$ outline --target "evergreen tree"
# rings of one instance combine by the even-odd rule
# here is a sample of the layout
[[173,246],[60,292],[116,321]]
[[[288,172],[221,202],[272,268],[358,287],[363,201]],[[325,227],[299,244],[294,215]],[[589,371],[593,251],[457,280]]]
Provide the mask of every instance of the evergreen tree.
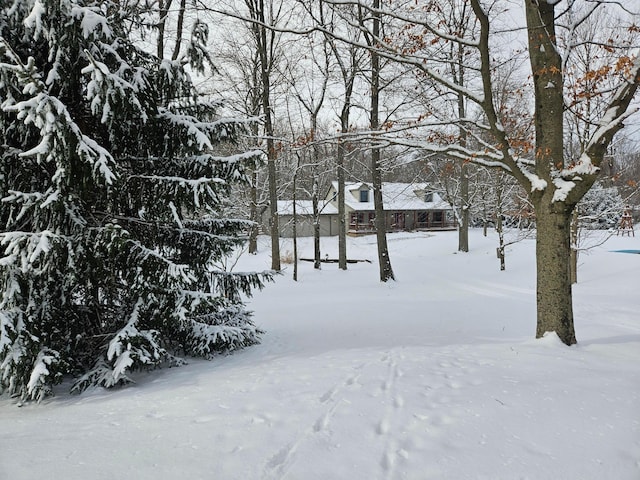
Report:
[[220,260],[243,242],[249,223],[223,216],[232,183],[248,182],[247,172],[261,158],[258,150],[228,156],[216,155],[216,145],[232,143],[245,128],[245,120],[225,120],[215,117],[215,104],[201,101],[185,68],[187,64],[201,69],[206,58],[206,24],[196,23],[187,55],[174,61],[160,59],[136,45],[131,36],[141,37],[142,4],[113,0],[0,0],[0,323],[0,392],[40,401],[65,376],[75,377],[74,392],[93,385],[109,387],[127,382],[131,370],[183,363],[177,355],[208,356],[258,342],[259,334],[240,298],[270,279],[270,273],[233,274],[215,269]]
[[590,230],[612,229],[617,227],[620,221],[624,207],[624,201],[618,191],[617,187],[606,187],[600,182],[596,182],[590,191],[586,194],[578,205],[580,226]]

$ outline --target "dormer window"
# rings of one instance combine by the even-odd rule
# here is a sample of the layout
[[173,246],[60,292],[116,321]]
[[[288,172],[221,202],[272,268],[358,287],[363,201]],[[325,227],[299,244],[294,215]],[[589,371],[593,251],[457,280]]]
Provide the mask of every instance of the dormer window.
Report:
[[424,199],[424,201],[428,203],[433,202],[433,192],[425,192]]
[[369,191],[367,190],[360,190],[360,202],[363,203],[369,202]]

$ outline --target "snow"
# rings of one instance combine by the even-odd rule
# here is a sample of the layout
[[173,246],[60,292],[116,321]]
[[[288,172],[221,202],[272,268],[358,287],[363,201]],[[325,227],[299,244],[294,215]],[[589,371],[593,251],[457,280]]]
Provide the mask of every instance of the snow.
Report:
[[[447,210],[451,210],[451,206],[441,198],[437,192],[433,192],[431,186],[426,183],[407,183],[385,182],[382,185],[383,204],[385,211],[401,210],[431,210],[436,209]],[[373,211],[375,208],[373,188],[371,184],[360,182],[354,182],[345,184],[345,204],[351,209],[355,211]],[[331,189],[327,196],[329,198],[338,191],[338,182],[333,181],[331,185]],[[360,190],[365,190],[368,192],[367,197],[368,201],[364,202],[360,200]],[[432,201],[426,201],[425,195],[428,192],[432,194]]]
[[[52,399],[18,408],[12,399],[0,397],[0,478],[115,479],[309,479],[638,480],[640,473],[640,299],[637,291],[640,272],[640,255],[613,253],[615,249],[640,250],[640,237],[615,237],[580,257],[579,282],[574,289],[578,346],[564,347],[553,333],[535,341],[534,240],[524,240],[507,248],[507,270],[500,273],[495,251],[497,238],[470,231],[471,253],[456,253],[457,232],[389,234],[390,257],[398,282],[379,283],[374,236],[349,238],[349,257],[375,262],[351,264],[345,273],[330,263],[317,272],[305,261],[299,265],[299,283],[291,281],[291,267],[250,301],[258,325],[266,331],[261,344],[212,361],[193,361],[188,366],[135,376],[137,383],[119,390],[94,390],[79,396],[66,395],[67,384]],[[261,237],[259,255],[242,255],[236,268],[253,271],[270,267],[268,239]],[[323,255],[337,256],[336,238],[322,238]],[[312,255],[312,239],[298,239],[302,255]],[[283,252],[292,244],[283,242]]]
[[[301,215],[313,215],[313,202],[309,200],[296,200],[296,214]],[[277,203],[277,210],[279,215],[293,215],[293,200],[279,200]],[[336,215],[338,212],[337,207],[324,200],[318,201],[318,207],[321,215]]]
[[71,10],[72,16],[78,19],[82,18],[81,23],[84,38],[87,39],[93,35],[97,36],[99,28],[101,31],[103,36],[107,38],[112,38],[112,32],[108,24],[109,23],[106,17],[101,14],[97,8],[74,6]]
[[38,39],[42,30],[42,16],[46,13],[44,7],[40,1],[36,0],[30,13],[28,17],[24,20],[23,24],[28,28],[34,30],[33,34],[34,40]]
[[530,172],[524,168],[521,168],[521,170],[526,177],[527,177],[531,184],[531,192],[538,191],[544,191],[547,187],[547,182],[535,174]]

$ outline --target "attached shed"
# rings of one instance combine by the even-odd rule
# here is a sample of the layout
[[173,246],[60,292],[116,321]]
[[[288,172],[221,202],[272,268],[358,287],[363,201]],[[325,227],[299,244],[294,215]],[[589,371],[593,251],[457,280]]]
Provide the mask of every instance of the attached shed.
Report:
[[[297,236],[302,237],[313,236],[314,228],[314,218],[312,201],[306,200],[296,200],[296,222]],[[338,215],[337,208],[330,203],[325,201],[320,201],[319,210],[320,236],[333,236],[338,234]],[[294,217],[292,200],[283,200],[278,202],[279,228],[281,237],[289,238],[293,237],[293,225]],[[269,213],[266,212],[263,222],[265,230],[268,231],[269,227]]]

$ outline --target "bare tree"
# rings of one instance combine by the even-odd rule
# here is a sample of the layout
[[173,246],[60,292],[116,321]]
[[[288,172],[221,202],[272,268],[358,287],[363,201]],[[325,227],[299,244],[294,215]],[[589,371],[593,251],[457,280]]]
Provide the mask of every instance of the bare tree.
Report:
[[[357,78],[361,73],[362,57],[364,52],[355,45],[347,43],[338,42],[334,36],[325,33],[325,37],[332,51],[333,56],[338,67],[342,92],[341,104],[339,110],[340,134],[337,140],[336,165],[338,186],[337,191],[338,215],[339,219],[338,232],[338,257],[339,269],[347,270],[346,218],[345,197],[345,162],[348,151],[348,142],[345,138],[349,132],[351,112],[353,105],[353,96]],[[327,14],[323,11],[324,1],[320,1],[321,12],[318,18],[328,31],[334,31],[340,17],[332,10]],[[356,17],[356,10],[351,6],[342,6],[342,14],[348,13],[352,16]],[[361,35],[358,29],[350,28],[351,38],[355,40]]]
[[[382,191],[381,147],[374,142],[371,152],[371,172],[375,213],[375,221],[380,277],[382,282],[395,279],[389,255],[386,233],[386,216],[384,210]],[[370,85],[371,90],[370,127],[372,132],[378,131],[380,127],[379,116],[380,86],[380,71],[381,67],[380,56],[376,47],[380,38],[381,16],[379,11],[380,5],[380,0],[373,0],[371,20],[371,32],[365,35],[371,58],[370,63],[371,70]],[[365,17],[360,11],[360,23],[365,26]]]
[[285,65],[286,72],[282,75],[287,78],[290,90],[309,117],[309,130],[304,143],[312,150],[311,174],[312,178],[312,184],[311,195],[314,224],[314,268],[321,269],[320,228],[320,184],[319,180],[320,154],[318,120],[326,98],[329,79],[331,56],[331,48],[325,37],[321,35],[319,45],[311,34],[305,38],[307,44],[302,47],[306,53],[303,58],[309,60],[306,62],[298,56]]
[[271,91],[272,87],[272,76],[275,60],[275,52],[278,39],[278,34],[275,28],[278,22],[283,6],[281,1],[279,5],[272,0],[265,6],[265,0],[243,0],[248,10],[248,15],[257,53],[259,57],[261,89],[261,99],[266,145],[269,193],[271,246],[272,269],[277,271],[281,270],[279,235],[280,230],[277,203],[278,198],[277,191],[277,177],[276,162],[278,153],[276,149],[275,141]]
[[[617,86],[610,92],[597,125],[579,156],[566,157],[564,146],[564,98],[566,62],[570,60],[559,43],[557,30],[574,6],[573,2],[531,0],[524,2],[528,48],[527,53],[532,75],[532,95],[534,99],[533,123],[535,131],[535,143],[531,145],[518,145],[519,139],[512,139],[501,123],[492,81],[501,56],[495,47],[501,34],[497,24],[493,24],[494,15],[499,14],[500,2],[469,0],[478,28],[477,37],[472,39],[443,30],[428,11],[439,2],[394,2],[393,8],[381,8],[377,0],[366,6],[361,2],[335,1],[340,4],[354,3],[367,11],[370,18],[400,25],[397,30],[414,41],[414,48],[408,48],[389,35],[382,36],[376,27],[380,22],[361,22],[361,28],[369,27],[366,37],[374,40],[361,45],[378,56],[411,65],[451,94],[464,96],[469,104],[482,113],[482,121],[467,116],[445,123],[441,121],[421,122],[422,127],[449,129],[454,125],[473,125],[490,137],[490,141],[474,133],[474,147],[438,142],[433,138],[409,138],[396,135],[390,141],[418,147],[501,169],[514,177],[528,193],[535,210],[537,231],[536,251],[537,265],[537,321],[536,336],[541,337],[547,332],[554,332],[568,345],[576,343],[570,275],[570,221],[575,206],[595,182],[607,148],[630,114],[629,106],[640,83],[640,59],[630,51],[619,52],[618,60],[607,73],[617,79]],[[445,72],[441,46],[451,42],[476,50],[479,59],[478,78],[463,87]],[[593,0],[593,8],[586,15],[593,15],[602,8],[620,4]],[[381,134],[371,135],[380,142]],[[394,132],[389,130],[385,135],[388,139]]]

